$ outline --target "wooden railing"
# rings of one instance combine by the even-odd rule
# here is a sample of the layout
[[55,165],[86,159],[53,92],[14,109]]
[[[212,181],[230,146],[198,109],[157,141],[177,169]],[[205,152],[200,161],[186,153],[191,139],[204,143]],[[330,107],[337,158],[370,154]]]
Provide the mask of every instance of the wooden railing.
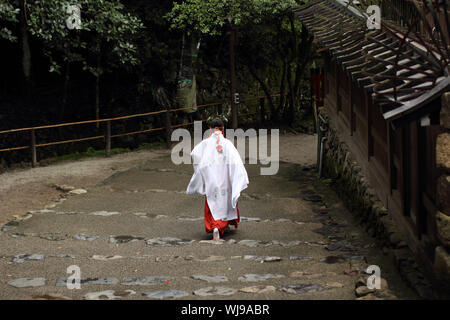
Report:
[[[30,145],[21,146],[17,146],[0,149],[1,152],[13,151],[27,149],[31,149],[31,163],[34,168],[37,164],[37,148],[41,147],[93,140],[101,139],[105,139],[105,153],[108,158],[111,154],[111,139],[113,138],[131,135],[160,131],[166,131],[166,140],[168,144],[170,140],[171,130],[175,128],[192,125],[194,122],[173,125],[171,124],[170,113],[197,108],[204,108],[220,106],[230,101],[220,101],[201,105],[171,109],[167,109],[144,113],[116,117],[65,123],[46,125],[31,127],[12,129],[0,131],[0,135],[9,133],[28,132],[30,136]],[[106,123],[105,134],[95,136],[57,141],[37,143],[36,138],[36,131],[44,129],[90,124],[92,123]],[[164,127],[153,128],[136,131],[117,134],[112,134],[111,129],[111,122],[121,120],[128,120],[134,118],[152,116],[166,114]],[[266,96],[258,96],[239,100],[241,103],[256,100],[264,100]],[[239,114],[243,116],[256,113],[256,112],[245,114]],[[275,94],[271,97],[279,96],[279,94]],[[200,120],[204,122],[207,120]]]

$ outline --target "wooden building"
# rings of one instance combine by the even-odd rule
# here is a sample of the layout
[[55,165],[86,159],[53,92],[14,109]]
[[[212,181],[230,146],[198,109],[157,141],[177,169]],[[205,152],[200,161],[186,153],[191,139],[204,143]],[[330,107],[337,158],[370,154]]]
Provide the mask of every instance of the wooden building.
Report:
[[[450,89],[448,44],[424,45],[421,37],[415,37],[424,30],[416,29],[414,34],[398,21],[382,21],[380,29],[368,30],[366,21],[368,17],[338,0],[313,0],[295,10],[296,16],[313,36],[324,57],[325,81],[325,94],[324,105],[328,118],[339,134],[339,138],[346,143],[378,197],[408,238],[408,245],[418,257],[432,268],[436,246],[440,245],[436,228],[437,199],[436,182],[438,175],[436,164],[436,138],[443,130],[439,120],[442,94]],[[403,35],[397,30],[406,30]],[[448,33],[441,38],[448,38]]]

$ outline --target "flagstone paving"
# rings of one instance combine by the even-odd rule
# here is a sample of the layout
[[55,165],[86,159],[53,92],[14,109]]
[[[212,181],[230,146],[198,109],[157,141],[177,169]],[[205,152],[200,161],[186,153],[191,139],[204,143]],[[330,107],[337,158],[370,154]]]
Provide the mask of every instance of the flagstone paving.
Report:
[[[214,241],[205,232],[203,222],[204,197],[184,194],[193,170],[191,165],[174,165],[166,155],[116,173],[99,184],[76,189],[66,185],[59,188],[63,192],[61,200],[36,209],[0,227],[0,299],[238,299],[353,299],[370,294],[379,299],[413,299],[418,298],[405,285],[373,239],[368,236],[325,183],[319,180],[314,169],[293,163],[281,162],[278,174],[274,176],[259,176],[260,165],[246,165],[251,183],[238,200],[241,219],[238,229],[233,228],[219,241]],[[360,288],[355,295],[355,285],[369,265],[380,265],[382,277],[386,279],[382,293],[365,292]],[[81,289],[67,289],[72,273],[67,273],[67,268],[72,265],[79,266],[81,274]]]

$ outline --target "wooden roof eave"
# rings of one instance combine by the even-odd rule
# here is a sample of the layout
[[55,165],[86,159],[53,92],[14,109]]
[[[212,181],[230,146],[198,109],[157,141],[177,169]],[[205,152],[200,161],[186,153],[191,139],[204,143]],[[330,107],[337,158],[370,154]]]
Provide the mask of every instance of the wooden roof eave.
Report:
[[430,90],[424,93],[417,98],[412,100],[408,101],[399,107],[393,110],[383,114],[384,119],[391,122],[394,127],[398,127],[399,122],[393,122],[405,116],[412,113],[416,111],[420,108],[429,103],[437,97],[435,96],[440,96],[444,92],[450,90],[450,77],[446,77]]

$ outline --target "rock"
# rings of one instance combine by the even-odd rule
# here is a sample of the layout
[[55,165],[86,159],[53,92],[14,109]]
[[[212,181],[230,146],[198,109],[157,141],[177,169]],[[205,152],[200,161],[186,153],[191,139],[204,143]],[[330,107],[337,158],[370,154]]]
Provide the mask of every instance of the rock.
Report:
[[82,212],[74,211],[70,211],[66,212],[62,211],[55,212],[56,215],[75,215],[80,213]]
[[342,283],[338,282],[327,282],[326,285],[327,287],[332,288],[341,288],[345,286]]
[[312,257],[304,256],[291,256],[288,258],[292,261],[310,261],[314,259]]
[[199,221],[204,219],[204,217],[200,217],[188,216],[180,216],[176,218],[181,221]]
[[142,218],[150,218],[159,219],[167,217],[167,215],[163,215],[151,213],[147,213],[137,212],[132,214]]
[[337,274],[333,272],[319,273],[313,273],[301,271],[294,271],[288,276],[293,277],[298,277],[308,279],[312,279],[319,278],[327,276],[332,276]]
[[357,272],[359,271],[350,269],[346,269],[342,272],[346,275],[354,275],[359,273]]
[[16,221],[25,221],[31,218],[34,215],[30,212],[29,212],[24,215],[13,215],[13,217],[15,220]]
[[117,291],[111,290],[104,290],[106,291],[94,292],[93,292],[85,294],[84,299],[89,300],[113,300],[118,299],[136,294],[136,292],[132,290]]
[[398,249],[404,248],[408,248],[408,244],[404,241],[401,241],[394,247]]
[[9,235],[13,238],[22,238],[27,236],[26,234],[22,233],[14,233]]
[[224,239],[220,239],[218,240],[200,240],[199,243],[202,244],[206,244],[221,245],[225,243],[225,240]]
[[89,241],[94,241],[100,238],[100,236],[90,236],[83,234],[75,234],[73,238],[78,240]]
[[363,261],[354,260],[350,260],[350,268],[351,270],[355,270],[358,273],[366,273],[367,268],[369,265]]
[[[436,191],[436,203],[438,210],[447,215],[448,216],[450,216],[450,196],[449,198],[450,190],[450,172],[448,172],[443,174],[437,178]],[[447,168],[447,171],[450,171],[450,168]]]
[[312,292],[317,292],[322,291],[327,289],[327,287],[317,284],[290,284],[282,287],[280,290],[291,294],[302,294]]
[[148,189],[146,190],[145,191],[145,192],[149,192],[160,193],[164,193],[168,192],[167,190],[163,189]]
[[341,263],[345,262],[347,260],[341,256],[326,256],[328,257],[322,258],[318,261],[330,264]]
[[369,294],[356,298],[356,300],[384,300],[384,299],[376,297],[374,294]]
[[87,190],[83,189],[75,189],[70,191],[67,193],[72,194],[79,195],[87,193]]
[[235,294],[237,291],[236,289],[225,287],[205,287],[207,288],[202,288],[194,291],[193,294],[199,296],[209,296],[220,295],[227,296]]
[[10,221],[6,223],[2,226],[1,231],[5,232],[16,228],[18,225],[19,227],[19,223],[20,222],[12,220],[14,221]]
[[244,255],[243,258],[245,260],[253,260],[259,262],[272,262],[281,261],[281,257],[273,256],[262,256],[248,255]]
[[46,282],[46,278],[17,278],[19,279],[15,279],[8,281],[8,284],[14,287],[19,288],[34,287],[45,286]]
[[[118,284],[118,279],[111,277],[102,277],[100,278],[88,278],[80,279],[80,284],[83,285],[109,285]],[[68,278],[66,277],[62,277],[57,280],[56,285],[57,286],[67,286],[67,282]]]
[[411,256],[411,253],[409,249],[407,248],[403,248],[401,249],[394,249],[393,252],[395,260],[396,260],[397,264],[399,264],[403,261],[407,261]]
[[196,241],[195,240],[179,239],[180,238],[168,237],[157,237],[159,238],[155,238],[146,240],[147,245],[156,246],[177,246],[190,244]]
[[361,297],[367,295],[367,294],[375,292],[376,289],[369,289],[367,286],[363,285],[365,286],[360,286],[355,289],[355,293],[357,297]]
[[435,249],[435,261],[434,259],[433,269],[436,275],[443,280],[446,279],[447,281],[450,280],[450,255],[445,248],[441,246],[437,246]]
[[242,240],[238,242],[239,245],[243,245],[249,247],[264,247],[269,246],[273,243],[267,241],[251,240]]
[[258,285],[260,286],[253,286],[242,288],[239,290],[240,292],[249,293],[264,294],[271,293],[276,291],[276,287],[272,286],[268,285],[270,286]]
[[223,256],[216,256],[212,255],[214,256],[210,256],[204,259],[197,259],[195,260],[205,262],[212,261],[224,261],[226,258]]
[[443,128],[450,129],[450,93],[448,92],[447,92],[442,95],[442,104],[440,114],[440,124]]
[[143,278],[124,278],[121,284],[124,285],[135,285],[146,286],[151,285],[162,284],[173,279],[172,277],[164,276],[147,276]]
[[118,236],[110,235],[109,239],[109,243],[119,243],[119,244],[138,241],[143,239],[145,238],[136,236],[128,235],[120,235]]
[[26,261],[31,261],[42,260],[44,259],[44,255],[42,254],[19,254],[14,257],[12,261],[18,263],[22,263]]
[[248,282],[255,282],[264,281],[270,279],[274,279],[283,278],[284,276],[285,275],[275,274],[245,274],[245,275],[238,278],[239,281]]
[[302,242],[298,240],[288,241],[283,241],[273,240],[272,243],[274,245],[280,245],[284,247],[290,247],[300,245]]
[[106,261],[113,260],[122,259],[123,257],[119,255],[110,256],[98,255],[94,255],[90,258],[95,260]]
[[32,296],[31,300],[72,300],[72,298],[71,298],[57,294],[43,294],[45,295]]
[[51,185],[58,190],[65,192],[69,192],[76,189],[75,187],[68,185],[63,185],[53,184],[55,185]]
[[450,173],[450,133],[446,132],[445,132],[438,134],[436,141],[436,164],[437,168],[446,173]]
[[102,216],[106,216],[119,215],[120,213],[121,212],[117,212],[101,211],[94,211],[96,212],[91,212],[90,215]]
[[280,219],[275,219],[274,222],[291,222],[291,220],[283,218],[278,218]]
[[225,276],[218,276],[200,275],[192,275],[191,278],[197,280],[201,280],[209,282],[217,283],[224,282],[228,282],[228,278]]
[[68,239],[70,236],[67,234],[57,233],[45,232],[47,233],[42,233],[38,236],[42,239],[48,240],[51,241],[60,241]]
[[309,194],[311,195],[307,195],[303,197],[304,200],[317,203],[317,202],[321,202],[323,201],[323,197],[321,195],[315,194]]
[[71,254],[50,254],[49,257],[64,258],[70,258],[74,259],[75,257],[75,255]]
[[261,220],[260,218],[256,217],[245,217],[241,216],[240,219],[241,222],[260,222]]
[[172,299],[184,297],[189,295],[186,291],[176,290],[170,289],[172,290],[163,290],[143,293],[142,295],[153,299]]
[[450,249],[450,217],[438,211],[436,215],[437,236],[444,246]]
[[403,240],[403,236],[398,232],[395,232],[391,234],[389,238],[390,242],[394,245],[396,245],[402,241]]

